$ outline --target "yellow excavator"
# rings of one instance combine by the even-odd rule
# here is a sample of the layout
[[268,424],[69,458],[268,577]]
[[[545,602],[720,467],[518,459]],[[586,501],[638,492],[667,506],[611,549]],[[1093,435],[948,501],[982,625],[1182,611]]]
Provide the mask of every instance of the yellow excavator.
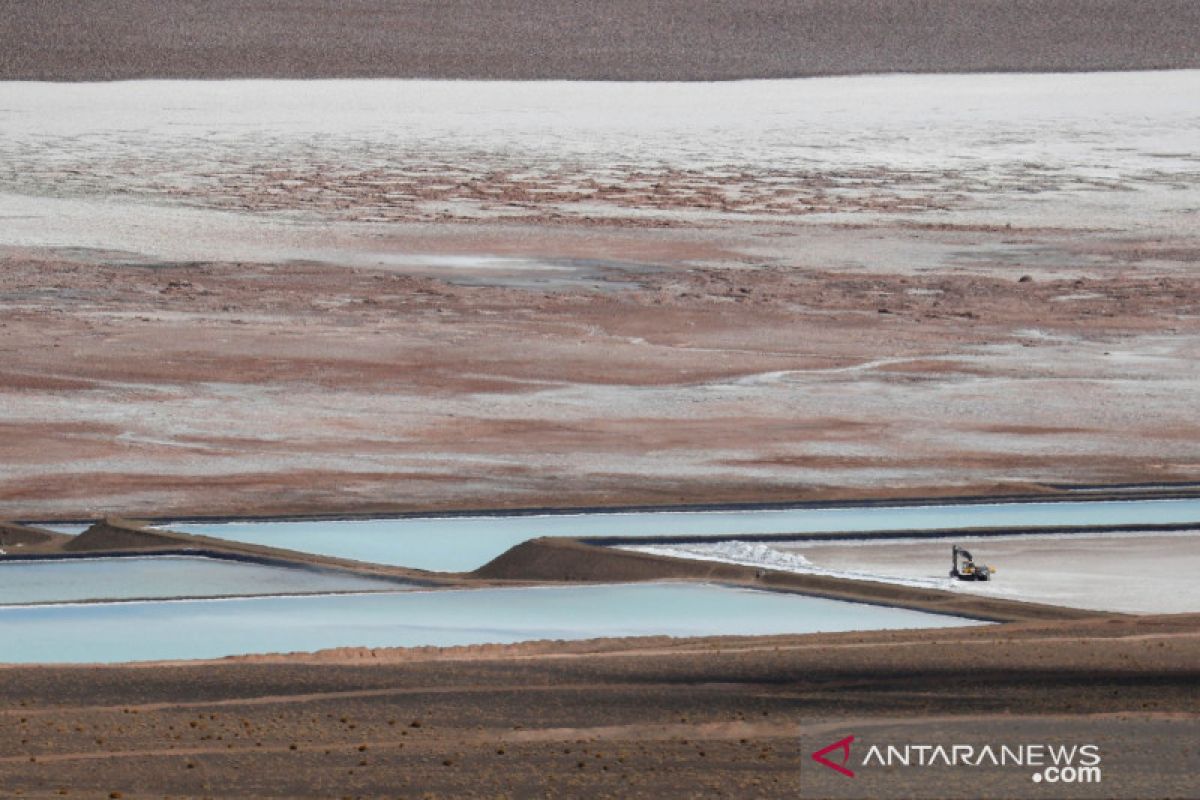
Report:
[[952,549],[952,568],[949,574],[951,578],[966,581],[990,581],[996,570],[988,565],[976,564],[970,552],[964,548],[954,545]]

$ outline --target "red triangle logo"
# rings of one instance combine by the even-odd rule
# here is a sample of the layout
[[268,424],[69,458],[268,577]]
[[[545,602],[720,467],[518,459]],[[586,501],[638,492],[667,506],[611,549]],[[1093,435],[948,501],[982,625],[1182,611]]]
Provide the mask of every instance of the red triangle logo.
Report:
[[[850,746],[855,741],[855,737],[851,735],[831,744],[812,754],[812,760],[851,778],[855,777],[855,773],[845,766],[850,760]],[[833,751],[842,751],[841,763],[836,763],[825,757]]]

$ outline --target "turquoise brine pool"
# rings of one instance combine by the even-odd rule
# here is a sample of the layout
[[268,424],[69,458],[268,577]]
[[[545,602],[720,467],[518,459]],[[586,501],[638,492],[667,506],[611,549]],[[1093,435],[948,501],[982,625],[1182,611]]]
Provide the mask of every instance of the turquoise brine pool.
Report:
[[441,646],[652,635],[686,636],[779,634],[881,629],[953,627],[980,623],[960,618],[790,594],[707,585],[673,584],[641,584],[532,588],[419,591],[376,594],[66,605],[0,608],[0,661],[12,663],[64,662],[89,663],[210,658],[239,654],[306,651],[337,647]]
[[275,521],[169,525],[172,529],[227,539],[337,557],[438,571],[469,571],[479,567],[522,541],[543,536],[585,537],[732,536],[736,535],[1006,527],[1164,524],[1200,522],[1200,499],[1179,500],[1075,501],[887,507],[857,507],[727,511],[603,513],[385,519],[350,521]]
[[194,556],[154,556],[149,557],[89,558],[84,559],[0,561],[0,605],[139,598],[198,597],[389,590],[394,591],[405,586],[399,582],[361,577],[353,574],[292,568]]

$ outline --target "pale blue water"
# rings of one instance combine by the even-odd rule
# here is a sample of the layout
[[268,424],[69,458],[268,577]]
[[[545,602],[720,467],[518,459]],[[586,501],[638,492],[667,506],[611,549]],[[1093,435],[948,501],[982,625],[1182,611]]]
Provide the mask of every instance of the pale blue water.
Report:
[[1179,500],[1095,501],[961,505],[700,512],[600,513],[573,515],[423,518],[343,521],[252,522],[170,525],[173,529],[227,539],[346,558],[439,571],[470,571],[526,540],[544,536],[588,537],[605,536],[645,537],[679,535],[714,536],[832,532],[1072,525],[1108,525],[1200,522],[1200,499]]
[[263,565],[191,556],[157,556],[34,561],[0,561],[0,604],[16,604],[132,598],[206,597],[236,595],[338,592],[346,591],[397,590],[402,584],[352,575]]
[[696,636],[731,634],[748,635],[963,626],[980,623],[960,618],[796,595],[707,585],[642,584],[535,588],[422,591],[377,594],[0,608],[0,662],[105,662],[207,658],[253,653],[306,651],[343,646],[444,646],[536,640],[651,635]]

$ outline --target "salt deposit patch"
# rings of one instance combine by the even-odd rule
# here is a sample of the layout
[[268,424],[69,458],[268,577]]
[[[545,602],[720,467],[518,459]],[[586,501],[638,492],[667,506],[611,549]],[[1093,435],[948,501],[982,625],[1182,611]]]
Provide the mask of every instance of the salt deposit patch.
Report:
[[833,569],[816,565],[801,553],[782,549],[763,543],[731,541],[713,543],[658,545],[625,545],[618,548],[650,554],[745,565],[800,574],[810,574],[854,580],[879,581],[923,588],[950,588],[950,579],[918,578],[899,578],[893,575],[856,569]]
[[[734,541],[679,545],[632,546],[627,549],[670,556],[727,562],[799,573],[959,591],[1018,600],[1125,613],[1190,613],[1200,611],[1200,584],[1194,578],[1200,571],[1200,531],[1169,534],[1129,533],[978,537],[962,536],[952,539],[867,540],[752,543]],[[963,582],[949,578],[951,544],[967,545],[979,562],[998,568],[991,582]]]
[[[1200,71],[1138,73],[961,75],[901,75],[708,83],[509,82],[392,80],[302,81],[154,81],[87,84],[0,83],[0,160],[10,168],[0,175],[0,244],[130,250],[150,256],[219,260],[328,257],[328,250],[372,254],[379,222],[525,217],[665,219],[675,224],[737,218],[867,219],[900,215],[945,215],[1039,225],[1154,227],[1191,230],[1187,212],[1197,204],[1196,137],[1200,114],[1186,100],[1200,93]],[[330,236],[330,222],[352,223]]]

